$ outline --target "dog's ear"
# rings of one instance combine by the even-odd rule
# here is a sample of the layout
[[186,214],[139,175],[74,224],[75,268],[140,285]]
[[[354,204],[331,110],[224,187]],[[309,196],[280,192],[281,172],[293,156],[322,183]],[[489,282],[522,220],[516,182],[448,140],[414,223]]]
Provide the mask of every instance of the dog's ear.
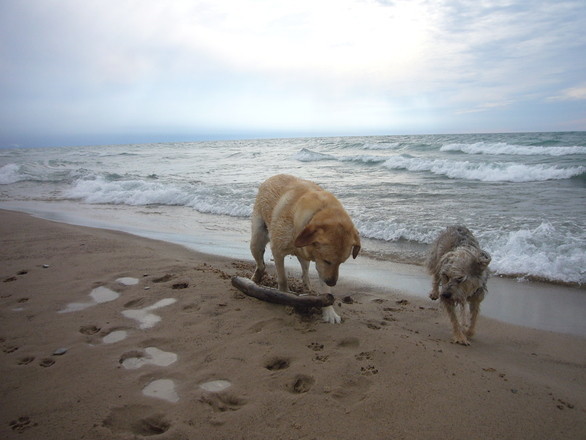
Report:
[[295,239],[294,244],[297,247],[304,247],[314,243],[317,236],[318,230],[314,225],[308,224],[303,230]]
[[487,252],[482,250],[482,251],[479,252],[478,258],[478,262],[481,266],[485,267],[488,266],[491,261],[491,256]]
[[352,250],[352,255],[353,259],[356,259],[360,250],[361,250],[361,244],[358,232],[354,231],[355,238]]
[[473,272],[479,275],[480,274],[486,269],[489,264],[491,260],[491,255],[486,252],[481,250],[477,253],[476,257],[476,261],[473,265]]

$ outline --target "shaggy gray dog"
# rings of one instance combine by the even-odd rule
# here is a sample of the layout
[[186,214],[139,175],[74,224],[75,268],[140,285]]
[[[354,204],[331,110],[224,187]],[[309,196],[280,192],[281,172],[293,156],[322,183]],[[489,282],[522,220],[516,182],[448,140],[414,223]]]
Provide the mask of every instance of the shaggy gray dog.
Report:
[[[427,268],[432,277],[432,290],[429,297],[433,300],[440,299],[448,314],[453,328],[453,342],[464,345],[470,345],[469,339],[474,335],[476,323],[481,303],[487,291],[486,285],[488,277],[488,266],[492,257],[486,252],[480,249],[478,242],[471,232],[464,226],[451,226],[444,230],[433,243],[427,262]],[[468,325],[465,324],[466,304],[468,304],[470,313]],[[461,323],[456,314],[456,307],[461,308]]]

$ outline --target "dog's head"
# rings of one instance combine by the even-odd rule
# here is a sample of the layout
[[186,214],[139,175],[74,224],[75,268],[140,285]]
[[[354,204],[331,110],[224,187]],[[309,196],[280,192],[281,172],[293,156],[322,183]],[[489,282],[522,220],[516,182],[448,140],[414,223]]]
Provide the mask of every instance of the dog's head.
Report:
[[334,216],[323,213],[318,213],[312,219],[308,225],[299,233],[294,242],[295,247],[303,248],[303,252],[308,259],[315,262],[320,279],[329,286],[335,286],[338,279],[339,266],[351,256],[356,259],[361,247],[359,234],[347,214]]
[[443,300],[457,302],[462,302],[480,289],[485,289],[486,283],[488,276],[487,267],[491,260],[491,256],[486,252],[477,248],[469,246],[462,246],[451,251],[442,256],[439,266],[440,284],[440,295]]

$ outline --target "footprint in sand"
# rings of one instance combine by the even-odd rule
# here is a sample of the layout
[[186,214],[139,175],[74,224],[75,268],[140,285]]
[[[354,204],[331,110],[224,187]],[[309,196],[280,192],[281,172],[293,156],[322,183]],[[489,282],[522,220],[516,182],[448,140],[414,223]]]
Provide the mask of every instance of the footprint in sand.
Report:
[[230,387],[231,385],[230,381],[224,380],[213,380],[199,385],[199,387],[205,391],[212,392],[220,392]]
[[129,286],[138,284],[139,280],[137,278],[127,277],[124,277],[116,279],[116,283],[117,282],[121,284]]
[[126,310],[122,312],[125,317],[136,320],[140,323],[139,328],[144,329],[150,328],[157,324],[161,319],[161,317],[150,312],[163,307],[169,306],[177,301],[177,300],[173,298],[165,298],[161,300],[150,306],[145,307],[141,309]]
[[298,394],[305,393],[309,391],[313,385],[316,380],[312,377],[304,374],[300,374],[295,377],[293,381],[288,387],[289,391],[293,393]]
[[[110,344],[118,342],[124,340],[128,335],[128,331],[120,329],[118,330],[111,330],[106,334],[102,338],[102,343],[106,344]],[[101,331],[100,327],[93,325],[86,325],[79,328],[79,332],[84,335],[89,336],[97,335],[96,334]]]
[[66,308],[62,310],[58,311],[58,313],[68,313],[83,310],[95,305],[115,300],[119,298],[120,294],[106,287],[101,286],[92,290],[92,292],[88,295],[92,298],[92,302],[78,303],[72,303],[68,304]]
[[316,342],[313,342],[307,346],[309,348],[313,350],[314,351],[321,351],[324,349],[324,345]]
[[178,357],[175,353],[163,351],[155,347],[146,347],[143,353],[132,352],[122,355],[120,362],[126,369],[137,369],[149,364],[165,367],[170,365],[177,361]]
[[152,413],[152,411],[148,406],[140,405],[129,405],[122,407],[113,409],[108,417],[103,422],[103,426],[109,429],[114,433],[129,433],[135,436],[143,436],[147,437],[159,435],[168,431],[171,427],[171,422],[163,415],[159,413]]
[[36,357],[32,356],[25,356],[27,357],[20,358],[17,363],[19,365],[27,365],[34,361]]
[[10,428],[14,431],[18,432],[20,434],[22,433],[29,428],[37,426],[37,423],[33,423],[29,417],[27,416],[22,416],[15,420],[11,421],[9,424]]
[[102,329],[94,325],[86,325],[81,327],[80,328],[79,332],[82,334],[87,335],[93,335],[97,333]]
[[175,384],[173,380],[169,379],[160,379],[151,382],[143,388],[142,393],[146,396],[166,400],[170,402],[175,403],[179,401],[179,396],[175,389]]
[[[69,303],[65,309],[58,311],[58,313],[66,313],[78,311],[86,309],[97,304],[113,301],[120,297],[120,294],[106,287],[101,286],[92,290],[89,296],[92,298],[93,301],[81,303]],[[116,279],[118,283],[125,285],[133,285],[138,284],[139,280],[135,278],[126,277]]]
[[284,369],[288,368],[290,365],[290,360],[286,358],[280,357],[275,357],[277,358],[272,358],[265,364],[265,368],[271,371],[283,370]]
[[123,340],[128,336],[128,332],[125,330],[114,330],[106,335],[102,338],[102,342],[105,344],[110,344],[122,341]]
[[[236,411],[246,404],[246,400],[243,399],[229,392],[224,392],[226,384],[222,384],[218,390],[209,391],[200,397],[199,401],[210,406],[214,412]],[[225,383],[230,384],[226,381],[214,381],[207,383],[210,384],[216,382]],[[201,386],[206,384],[202,384]]]
[[46,368],[51,366],[55,364],[55,362],[53,359],[49,358],[45,358],[41,360],[39,364],[40,366]]
[[18,350],[19,348],[18,346],[14,345],[5,345],[2,347],[2,351],[7,354],[12,353]]

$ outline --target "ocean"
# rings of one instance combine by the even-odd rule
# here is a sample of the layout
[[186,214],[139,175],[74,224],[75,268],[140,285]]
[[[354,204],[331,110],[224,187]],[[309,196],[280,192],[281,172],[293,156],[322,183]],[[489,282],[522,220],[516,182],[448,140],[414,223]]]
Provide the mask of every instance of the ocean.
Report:
[[421,265],[428,246],[443,228],[452,224],[465,224],[475,233],[482,247],[492,255],[491,269],[494,275],[576,285],[586,284],[586,132],[558,133],[480,134],[299,138],[69,147],[0,149],[0,206],[51,211],[54,216],[86,212],[86,217],[115,228],[133,227],[188,236],[198,222],[207,235],[220,237],[237,236],[243,243],[248,241],[248,220],[259,183],[273,174],[287,173],[315,181],[336,195],[345,206],[360,232],[365,253],[379,260]]

